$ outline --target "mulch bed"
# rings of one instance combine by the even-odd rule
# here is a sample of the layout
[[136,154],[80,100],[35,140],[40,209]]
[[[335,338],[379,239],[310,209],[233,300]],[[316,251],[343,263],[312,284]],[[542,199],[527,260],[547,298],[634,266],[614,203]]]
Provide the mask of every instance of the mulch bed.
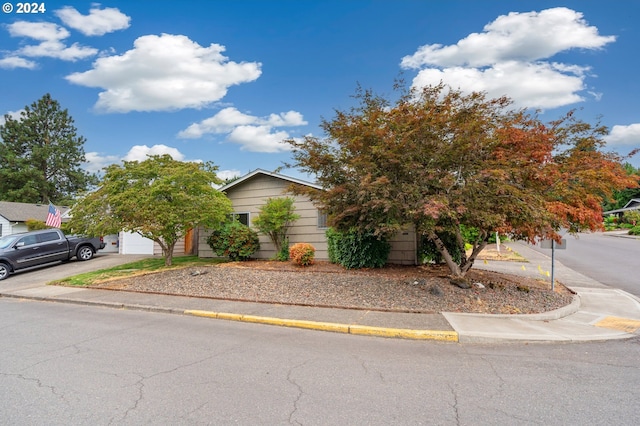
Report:
[[466,276],[473,285],[471,289],[462,289],[449,283],[448,270],[445,266],[389,266],[378,269],[346,270],[340,266],[325,262],[318,262],[308,267],[299,267],[290,262],[255,261],[233,262],[210,266],[192,267],[120,279],[97,284],[95,288],[256,302],[325,307],[423,313],[454,312],[503,314],[526,314],[546,312],[571,304],[573,293],[562,285],[556,285],[555,291],[551,291],[550,283],[536,279],[481,270],[470,270]]

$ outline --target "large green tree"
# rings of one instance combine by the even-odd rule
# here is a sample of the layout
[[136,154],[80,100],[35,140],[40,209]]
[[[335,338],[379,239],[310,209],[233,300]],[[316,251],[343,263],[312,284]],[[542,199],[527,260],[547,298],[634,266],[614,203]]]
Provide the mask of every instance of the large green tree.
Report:
[[72,118],[66,109],[61,109],[59,103],[47,94],[30,106],[26,106],[17,119],[4,115],[5,123],[0,128],[0,199],[6,201],[37,203],[53,202],[59,204],[68,204],[78,194],[97,182],[97,178],[80,167],[85,161],[84,143],[86,138],[78,135]]
[[101,235],[126,231],[135,232],[158,243],[162,249],[166,265],[171,265],[175,244],[191,229],[201,225],[213,228],[223,223],[232,210],[230,200],[222,193],[213,188],[211,184],[218,184],[222,182],[216,175],[217,167],[210,163],[183,162],[174,160],[168,155],[150,157],[143,161],[126,161],[121,165],[112,165],[105,168],[105,174],[97,190],[85,195],[71,210],[72,218],[68,225],[70,231],[94,235]]
[[[387,238],[408,224],[412,224],[420,235],[434,242],[454,276],[463,277],[493,233],[497,232],[532,241],[538,238],[559,238],[560,228],[566,228],[573,232],[601,227],[600,203],[612,190],[636,184],[624,173],[617,155],[603,152],[605,128],[584,123],[571,114],[545,126],[536,115],[512,109],[509,98],[489,99],[482,93],[464,94],[441,85],[403,94],[393,103],[368,91],[357,91],[358,105],[345,111],[337,111],[334,119],[321,122],[327,138],[306,137],[302,140],[288,140],[293,148],[294,165],[315,175],[325,191],[297,188],[309,195],[329,216],[330,224],[340,230],[354,229]],[[476,228],[478,232],[471,256],[465,254],[462,227]],[[455,260],[443,239],[454,240],[461,255],[459,260]]]

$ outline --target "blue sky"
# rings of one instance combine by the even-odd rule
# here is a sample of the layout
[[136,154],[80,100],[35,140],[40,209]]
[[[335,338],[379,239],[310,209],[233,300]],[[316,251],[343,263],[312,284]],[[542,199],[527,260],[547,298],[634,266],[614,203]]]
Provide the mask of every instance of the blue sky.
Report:
[[[170,153],[175,159],[214,161],[223,177],[242,175],[257,168],[274,170],[290,158],[282,139],[321,134],[320,119],[333,117],[334,110],[350,107],[357,84],[392,98],[394,81],[400,77],[417,86],[442,82],[466,91],[481,90],[493,97],[509,95],[518,107],[541,108],[545,120],[557,119],[573,108],[584,121],[594,122],[599,118],[610,130],[608,149],[624,154],[640,146],[640,84],[637,76],[640,39],[640,1],[488,1],[366,0],[320,1],[309,0],[109,1],[98,3],[59,0],[40,2],[46,10],[35,13],[18,13],[18,2],[4,2],[0,20],[0,113],[14,115],[48,92],[68,110],[86,141],[87,169],[95,171],[116,161],[142,159],[148,154]],[[301,178],[300,172],[284,169],[283,173]],[[638,155],[630,163],[640,166]]]

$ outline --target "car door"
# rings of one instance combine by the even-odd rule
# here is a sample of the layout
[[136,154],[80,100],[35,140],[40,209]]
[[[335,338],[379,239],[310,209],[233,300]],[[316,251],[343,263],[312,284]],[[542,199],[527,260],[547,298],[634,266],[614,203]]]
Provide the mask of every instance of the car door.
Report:
[[66,260],[68,259],[68,244],[66,239],[57,231],[51,231],[49,232],[44,232],[37,235],[38,238],[39,254],[40,263],[46,263],[55,261]]
[[37,265],[39,264],[40,252],[40,248],[37,243],[37,235],[26,235],[17,240],[13,246],[14,250],[9,256],[16,266],[16,269],[22,269]]

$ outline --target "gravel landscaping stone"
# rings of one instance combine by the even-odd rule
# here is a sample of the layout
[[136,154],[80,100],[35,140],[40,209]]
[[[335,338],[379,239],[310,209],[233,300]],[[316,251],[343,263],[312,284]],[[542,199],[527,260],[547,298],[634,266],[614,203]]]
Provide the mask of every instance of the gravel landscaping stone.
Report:
[[299,267],[289,262],[255,261],[232,262],[208,266],[200,266],[124,278],[94,285],[95,288],[243,301],[311,306],[422,313],[455,312],[504,314],[526,314],[546,312],[571,304],[573,294],[563,285],[556,284],[556,291],[551,291],[549,282],[535,279],[480,270],[470,270],[466,277],[472,285],[470,289],[463,289],[451,284],[447,268],[442,266],[388,266],[380,269],[348,270],[327,262],[318,262],[308,267]]

